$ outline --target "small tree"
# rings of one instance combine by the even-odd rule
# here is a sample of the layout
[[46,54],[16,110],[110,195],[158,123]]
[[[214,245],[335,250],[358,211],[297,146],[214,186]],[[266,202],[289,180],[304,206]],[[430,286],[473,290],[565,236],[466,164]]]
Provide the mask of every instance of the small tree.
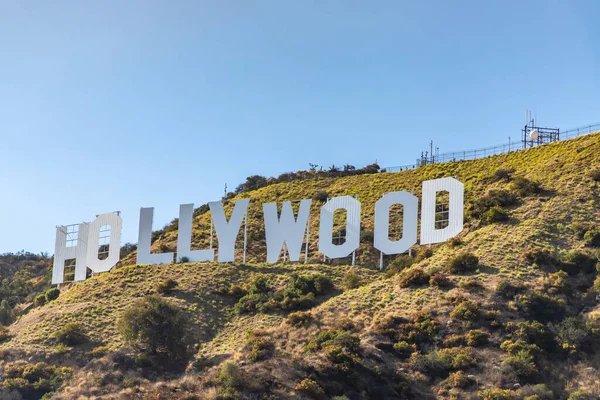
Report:
[[52,288],[45,292],[46,303],[54,300],[58,298],[60,294],[60,290],[57,288]]
[[137,346],[152,354],[163,353],[173,359],[180,359],[185,357],[187,348],[184,340],[185,332],[185,318],[181,310],[177,307],[172,305],[160,296],[152,295],[139,300],[126,310],[118,322],[118,329],[126,343]]
[[79,323],[73,322],[72,323],[68,323],[62,328],[54,333],[53,337],[60,343],[65,345],[72,346],[86,342],[86,336],[82,327]]
[[2,300],[0,304],[0,325],[9,325],[13,322],[14,318],[13,312],[12,309],[8,303],[7,300]]

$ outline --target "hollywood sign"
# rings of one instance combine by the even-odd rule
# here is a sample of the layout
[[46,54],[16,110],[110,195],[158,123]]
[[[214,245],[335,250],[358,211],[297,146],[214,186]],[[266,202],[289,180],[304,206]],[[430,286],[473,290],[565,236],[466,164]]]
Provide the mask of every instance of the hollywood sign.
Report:
[[[86,280],[88,268],[95,273],[108,272],[119,262],[122,219],[118,213],[99,214],[93,222],[77,224],[76,239],[72,239],[75,230],[65,226],[57,226],[52,280],[53,284],[63,283],[64,278],[65,262],[75,263],[74,281]],[[420,245],[444,242],[463,230],[464,184],[453,178],[443,178],[422,182],[422,189]],[[374,247],[386,255],[403,254],[417,242],[418,198],[408,191],[386,193],[376,202],[374,221]],[[321,207],[320,214],[318,252],[331,259],[344,258],[352,254],[360,245],[361,202],[351,196],[341,196],[329,200]],[[290,261],[299,262],[303,243],[307,240],[305,260],[308,255],[309,216],[312,199],[300,200],[297,216],[294,216],[291,201],[283,202],[280,214],[276,203],[263,203],[264,223],[267,249],[266,260],[269,264],[278,262],[284,245]],[[217,262],[235,262],[235,245],[242,223],[246,217],[250,199],[237,199],[229,219],[225,215],[222,203],[218,201],[208,203],[218,242]],[[193,261],[215,261],[215,252],[214,248],[195,250],[191,249],[194,204],[181,204],[179,212],[177,259]],[[163,264],[173,262],[175,254],[171,252],[151,254],[151,242],[154,208],[140,209],[137,257],[137,264]],[[395,205],[402,205],[402,237],[398,240],[389,240],[390,208]],[[436,229],[436,200],[438,192],[448,192],[448,226]],[[333,244],[334,213],[338,210],[344,210],[346,214],[345,241],[341,244]],[[100,257],[99,248],[104,248],[107,252]],[[111,232],[103,238],[101,232]],[[100,244],[101,238],[109,241]]]

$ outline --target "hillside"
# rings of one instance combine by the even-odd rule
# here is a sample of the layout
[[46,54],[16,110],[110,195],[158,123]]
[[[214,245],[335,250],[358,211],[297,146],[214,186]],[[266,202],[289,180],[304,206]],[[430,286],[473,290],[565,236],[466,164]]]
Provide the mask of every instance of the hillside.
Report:
[[[135,266],[135,251],[122,260],[123,266],[80,283],[62,286],[59,298],[32,309],[25,309],[0,337],[1,398],[84,398],[209,399],[213,398],[384,399],[388,398],[587,399],[600,398],[600,308],[596,297],[600,290],[597,265],[600,254],[600,133],[486,159],[425,166],[407,171],[278,183],[239,195],[224,206],[228,211],[237,198],[250,197],[247,264],[183,263],[157,266]],[[374,204],[385,192],[409,190],[420,198],[422,181],[453,175],[465,184],[466,224],[459,238],[432,247],[414,247],[413,256],[385,257],[386,271],[378,271],[379,254],[372,246]],[[123,341],[116,324],[135,300],[154,293],[169,278],[177,283],[175,289],[158,294],[183,312],[188,358],[175,362],[160,354],[149,354]],[[262,203],[313,198],[310,223],[310,255],[308,263],[266,265]],[[362,204],[362,241],[353,267],[348,259],[326,264],[317,252],[318,218],[323,196],[356,195]],[[193,247],[209,247],[210,213],[205,211],[194,218]],[[56,333],[70,321],[78,324],[84,339],[73,345],[62,344]],[[178,231],[169,226],[153,244],[153,251],[175,251]]]

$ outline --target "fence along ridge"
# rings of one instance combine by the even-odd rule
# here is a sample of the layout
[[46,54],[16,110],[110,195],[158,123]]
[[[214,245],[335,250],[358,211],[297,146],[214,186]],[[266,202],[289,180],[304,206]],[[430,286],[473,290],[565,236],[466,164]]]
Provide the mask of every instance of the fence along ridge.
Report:
[[[448,162],[478,159],[500,154],[505,154],[510,152],[523,150],[520,146],[522,142],[518,141],[476,149],[458,151],[443,153],[433,157],[433,162],[427,161],[423,163],[418,163],[399,166],[383,167],[384,172],[396,172],[406,170],[414,169],[420,166],[443,163]],[[600,131],[600,123],[598,123],[567,130],[560,132],[560,137],[559,141],[567,140],[586,135]]]

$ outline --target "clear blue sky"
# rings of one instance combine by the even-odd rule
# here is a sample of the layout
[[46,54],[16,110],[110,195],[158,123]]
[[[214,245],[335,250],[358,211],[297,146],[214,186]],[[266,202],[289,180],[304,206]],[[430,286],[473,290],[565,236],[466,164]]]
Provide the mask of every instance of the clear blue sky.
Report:
[[121,210],[124,221],[123,241],[137,241],[139,207],[154,206],[157,230],[177,215],[180,202],[200,204],[221,198],[225,182],[232,189],[250,174],[272,175],[307,168],[309,163],[363,166],[376,160],[384,167],[412,163],[432,138],[443,152],[506,142],[508,136],[518,137],[526,107],[534,111],[540,123],[565,129],[600,121],[600,3],[596,1],[279,1],[52,1],[4,0],[0,8],[0,252],[24,250],[53,252],[55,225],[91,221],[97,213]]

